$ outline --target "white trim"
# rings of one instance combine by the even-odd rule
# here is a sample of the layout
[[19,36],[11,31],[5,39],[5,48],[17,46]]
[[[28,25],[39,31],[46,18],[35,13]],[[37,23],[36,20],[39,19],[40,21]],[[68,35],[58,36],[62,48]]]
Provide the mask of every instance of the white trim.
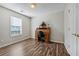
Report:
[[20,40],[12,41],[12,42],[1,45],[0,48],[13,44],[19,42],[27,39],[31,37],[29,36],[27,37],[26,37]]
[[57,41],[51,40],[50,39],[51,42],[62,43],[64,44],[64,42]]
[[[9,42],[11,43],[7,43],[0,46],[0,48],[13,44],[21,41],[25,40],[29,38],[31,38],[31,36],[27,36],[29,37],[26,37],[20,40]],[[55,41],[51,40],[51,42],[63,43],[65,42],[63,42]],[[35,39],[34,37],[33,39]]]

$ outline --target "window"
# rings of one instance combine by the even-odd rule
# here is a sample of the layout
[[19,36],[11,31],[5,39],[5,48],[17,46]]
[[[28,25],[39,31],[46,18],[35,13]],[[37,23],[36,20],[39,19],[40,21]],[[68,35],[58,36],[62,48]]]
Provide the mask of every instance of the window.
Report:
[[15,36],[23,34],[22,33],[22,20],[19,18],[11,16],[11,36]]

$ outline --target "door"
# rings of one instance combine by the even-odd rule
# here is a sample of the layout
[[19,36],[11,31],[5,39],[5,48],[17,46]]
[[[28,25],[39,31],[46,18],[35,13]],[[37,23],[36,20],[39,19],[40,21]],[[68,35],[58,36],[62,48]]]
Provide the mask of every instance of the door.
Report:
[[77,13],[76,8],[77,5],[73,3],[74,4],[69,3],[71,4],[67,4],[65,8],[65,16],[64,14],[65,18],[64,24],[66,25],[64,25],[65,29],[64,32],[65,30],[65,38],[64,43],[65,41],[65,46],[67,50],[70,55],[75,56],[76,54],[76,35],[75,37],[76,31],[76,26],[77,28],[76,24],[77,20],[76,19],[77,15],[76,11]]
[[76,26],[77,28],[76,23],[76,14],[77,16],[76,11],[76,4],[69,4],[69,11],[68,9],[69,15],[69,32],[70,30],[69,34],[70,32],[69,38],[70,36],[70,43],[69,41],[70,47],[70,55],[75,56],[76,54],[76,35],[75,37],[76,31]]

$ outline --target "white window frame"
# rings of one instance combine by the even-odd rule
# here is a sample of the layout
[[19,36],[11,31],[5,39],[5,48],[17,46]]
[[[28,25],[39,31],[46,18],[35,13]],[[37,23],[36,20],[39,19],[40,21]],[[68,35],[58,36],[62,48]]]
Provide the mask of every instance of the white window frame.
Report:
[[[17,36],[22,35],[22,19],[19,18],[14,16],[11,16],[10,21],[10,34],[13,38],[13,36]],[[12,30],[12,27],[13,25],[15,30]],[[20,28],[19,31],[19,33],[17,29]],[[16,22],[15,23],[15,21],[16,21]],[[16,28],[17,27],[19,28]]]

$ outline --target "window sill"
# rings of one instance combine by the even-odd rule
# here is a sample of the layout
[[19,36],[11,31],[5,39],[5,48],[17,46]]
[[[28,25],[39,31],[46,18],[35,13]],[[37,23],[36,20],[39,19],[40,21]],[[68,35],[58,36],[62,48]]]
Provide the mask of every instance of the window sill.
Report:
[[11,37],[14,37],[22,35],[23,34],[12,34]]

